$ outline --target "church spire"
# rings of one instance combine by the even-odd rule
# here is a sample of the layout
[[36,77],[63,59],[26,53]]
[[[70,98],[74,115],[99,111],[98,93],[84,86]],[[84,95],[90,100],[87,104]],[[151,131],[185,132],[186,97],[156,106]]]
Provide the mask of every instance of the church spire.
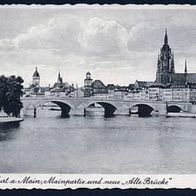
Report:
[[168,45],[166,44],[168,44],[168,40],[167,29],[165,29],[165,31],[164,44]]
[[185,66],[184,73],[187,74],[187,60],[185,60]]
[[58,73],[57,83],[62,83],[62,79],[60,74],[60,70]]
[[187,78],[188,80],[187,76],[188,78],[187,69],[187,61],[185,59],[185,67],[184,71],[185,81],[185,87],[187,87],[187,82],[188,84]]

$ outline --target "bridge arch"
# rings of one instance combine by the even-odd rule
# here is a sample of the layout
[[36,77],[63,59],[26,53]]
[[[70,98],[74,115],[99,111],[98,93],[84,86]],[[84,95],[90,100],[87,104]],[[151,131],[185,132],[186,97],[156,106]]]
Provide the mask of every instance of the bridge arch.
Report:
[[167,110],[168,114],[169,112],[178,113],[182,111],[182,108],[178,105],[170,105],[168,107],[167,105]]
[[70,110],[74,107],[70,104],[62,101],[56,100],[44,100],[46,101],[41,101],[29,104],[29,105],[24,106],[24,111],[27,111],[25,112],[26,114],[29,109],[34,109],[34,113],[36,109],[36,108],[46,103],[53,103],[60,107],[61,111],[61,116],[64,117],[69,117],[69,114]]
[[86,108],[88,108],[90,106],[94,104],[98,104],[104,108],[104,116],[107,117],[112,117],[114,116],[114,112],[118,109],[117,108],[114,104],[108,102],[102,101],[96,101],[94,102],[88,103],[84,109],[84,115],[86,115]]
[[59,101],[53,101],[51,102],[57,105],[61,108],[61,117],[69,117],[69,113],[71,109],[71,106],[69,104]]
[[[150,105],[145,103],[136,103],[138,104],[134,104],[130,109],[129,115],[131,115],[131,113],[139,114],[138,115],[139,117],[143,117],[150,116],[152,111],[155,109]],[[132,110],[135,106],[137,109],[136,111],[132,112]]]

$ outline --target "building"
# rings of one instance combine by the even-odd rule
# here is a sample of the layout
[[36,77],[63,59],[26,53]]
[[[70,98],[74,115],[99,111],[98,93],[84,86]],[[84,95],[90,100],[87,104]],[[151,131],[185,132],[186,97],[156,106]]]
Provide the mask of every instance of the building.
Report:
[[72,93],[74,91],[75,91],[74,85],[73,84],[71,85],[67,83],[69,82],[63,82],[63,77],[62,79],[61,75],[59,71],[57,78],[57,80],[54,84],[50,90],[51,95],[64,96],[73,96],[69,94]]
[[61,76],[60,71],[59,72],[57,77],[57,81],[54,83],[53,88],[57,88],[55,87],[62,88],[64,85],[63,80]]
[[116,98],[121,98],[128,93],[129,89],[129,87],[127,86],[122,86],[111,84],[106,85],[100,80],[93,80],[91,77],[91,76],[90,72],[87,72],[86,75],[86,77],[84,81],[84,97],[88,97],[93,96],[99,97]]
[[141,96],[140,92],[142,91],[140,91],[135,89],[133,90],[128,92],[126,96],[124,98],[132,100],[140,100]]
[[115,85],[113,84],[108,84],[107,87],[109,97],[112,97],[110,98],[114,97],[115,87]]
[[84,97],[84,89],[82,88],[78,88],[78,85],[75,90],[69,94],[69,97],[79,98]]
[[37,69],[37,68],[36,66],[35,71],[33,74],[32,79],[32,86],[36,87],[40,87],[40,75]]
[[24,89],[24,96],[33,96],[40,95],[44,95],[44,91],[43,90],[40,86],[40,75],[38,71],[37,67],[36,67],[34,72],[32,76],[32,82],[29,87],[25,88]]
[[122,86],[111,84],[105,85],[99,80],[92,81],[89,71],[86,75],[86,79],[84,81],[84,93],[85,97],[89,97],[93,95],[96,96],[106,96],[112,98],[121,98],[137,100],[143,100],[160,101],[171,102],[169,101],[178,102],[189,102],[196,103],[196,73],[188,73],[188,67],[187,62],[185,59],[184,72],[182,73],[175,73],[175,63],[174,54],[169,44],[167,30],[165,32],[163,45],[160,50],[158,57],[157,64],[156,78],[154,82],[146,81],[142,81],[136,80],[135,84],[131,84],[128,86]]
[[154,101],[162,101],[163,97],[163,90],[165,87],[163,84],[159,83],[155,83],[151,85],[150,84],[148,91],[149,100]]
[[185,102],[189,102],[196,103],[196,73],[188,73],[188,67],[187,62],[185,59],[184,72],[182,73],[175,73],[174,56],[174,54],[171,49],[168,43],[168,39],[167,30],[166,30],[164,39],[164,43],[162,47],[158,56],[157,67],[156,78],[155,83],[159,83],[165,85],[165,88],[162,88],[162,90],[155,89],[153,90],[149,90],[149,99],[154,99],[155,97],[151,91],[153,91],[158,95],[160,92],[159,98],[163,101]]
[[172,89],[170,88],[163,88],[162,91],[162,101],[169,102],[173,101],[172,100]]
[[190,89],[189,94],[190,92],[189,97],[189,102],[194,103],[192,104],[196,104],[196,84],[190,84],[189,87]]
[[86,77],[84,81],[84,97],[90,97],[92,94],[92,83],[93,79],[91,78],[91,74],[92,73],[88,72],[86,73]]
[[139,99],[142,100],[149,100],[149,88],[143,88],[145,89],[141,89],[139,92]]
[[190,100],[190,96],[189,98],[190,94],[190,88],[188,88],[183,85],[182,86],[178,85],[177,86],[173,86],[171,87],[172,91],[172,101],[177,102],[189,102]]
[[164,39],[164,43],[161,49],[160,50],[160,54],[158,56],[157,66],[156,81],[158,83],[163,83],[165,85],[170,84],[172,81],[172,76],[175,72],[174,63],[174,54],[171,49],[168,43],[168,39],[167,30],[166,30]]
[[74,85],[70,85],[66,82],[63,82],[63,80],[60,74],[60,72],[58,73],[57,80],[54,84],[53,86],[48,85],[50,86],[42,87],[40,85],[40,75],[38,71],[37,67],[36,67],[32,77],[32,81],[31,85],[27,88],[24,88],[24,96],[34,96],[38,95],[55,96],[61,96],[59,95],[67,96],[75,90]]
[[171,49],[168,43],[168,39],[167,30],[166,30],[164,39],[164,43],[161,49],[160,48],[160,53],[158,56],[157,67],[156,78],[155,82],[165,84],[163,85],[169,86],[174,84],[176,87],[176,85],[180,85],[180,86],[189,84],[196,83],[196,73],[188,73],[187,66],[187,61],[185,61],[185,66],[184,73],[175,73],[174,56],[174,54]]
[[148,82],[146,81],[139,81],[137,79],[134,85],[134,88],[137,89],[141,90],[142,89],[148,88]]
[[32,76],[32,82],[30,86],[27,91],[29,90],[29,94],[32,95],[43,94],[42,90],[40,86],[40,75],[38,71],[37,67],[35,67],[35,70]]
[[107,88],[104,83],[100,80],[96,80],[94,81],[93,81],[91,86],[92,88],[92,95],[97,96],[103,96],[107,94],[108,94],[108,92]]

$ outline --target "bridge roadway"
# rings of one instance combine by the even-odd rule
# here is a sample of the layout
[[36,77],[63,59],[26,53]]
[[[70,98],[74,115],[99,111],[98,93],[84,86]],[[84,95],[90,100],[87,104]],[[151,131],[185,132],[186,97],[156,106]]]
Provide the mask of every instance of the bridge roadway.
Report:
[[24,115],[28,115],[31,113],[32,115],[32,109],[33,109],[42,105],[42,104],[51,102],[57,104],[61,109],[61,115],[65,117],[69,116],[70,115],[80,115],[85,116],[86,114],[86,108],[95,103],[99,104],[100,105],[104,108],[105,112],[105,116],[109,117],[117,114],[118,115],[130,115],[130,109],[134,106],[138,106],[138,111],[141,113],[149,113],[149,114],[154,110],[157,114],[164,115],[166,114],[166,110],[171,107],[175,107],[181,109],[182,111],[191,112],[192,108],[192,104],[191,103],[179,102],[168,102],[158,101],[131,100],[123,98],[123,99],[100,98],[96,97],[82,98],[73,98],[62,96],[59,97],[55,96],[36,96],[34,97],[22,97],[21,100],[23,104],[23,111]]

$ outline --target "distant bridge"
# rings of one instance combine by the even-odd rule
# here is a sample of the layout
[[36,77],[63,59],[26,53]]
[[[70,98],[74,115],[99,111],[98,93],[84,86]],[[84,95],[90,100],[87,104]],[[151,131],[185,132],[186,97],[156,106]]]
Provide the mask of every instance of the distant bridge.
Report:
[[79,98],[60,97],[52,96],[38,96],[34,97],[22,97],[21,101],[23,102],[23,109],[24,115],[28,115],[28,114],[32,113],[32,109],[34,109],[42,105],[42,104],[51,102],[57,105],[61,108],[61,113],[62,117],[67,117],[70,115],[80,115],[85,116],[86,114],[86,108],[96,103],[103,107],[104,109],[104,114],[107,118],[108,117],[115,115],[130,115],[130,109],[135,106],[139,107],[138,108],[138,112],[141,114],[150,114],[153,110],[158,113],[156,114],[164,115],[168,110],[172,111],[172,109],[176,109],[183,111],[190,111],[193,104],[189,103],[175,102],[168,102],[156,101],[131,100],[125,99],[97,98],[99,97]]

